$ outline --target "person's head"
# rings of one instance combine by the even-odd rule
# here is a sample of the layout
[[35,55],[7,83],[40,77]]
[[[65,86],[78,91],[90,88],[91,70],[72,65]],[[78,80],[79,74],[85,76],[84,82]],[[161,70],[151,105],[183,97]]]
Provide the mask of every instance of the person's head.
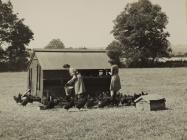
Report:
[[63,68],[68,69],[70,68],[70,65],[69,64],[65,64],[64,63]]
[[78,71],[77,70],[73,68],[69,68],[69,72],[71,76],[78,74]]
[[119,69],[118,65],[112,65],[111,69],[111,73],[112,75],[117,74],[118,74],[119,70]]

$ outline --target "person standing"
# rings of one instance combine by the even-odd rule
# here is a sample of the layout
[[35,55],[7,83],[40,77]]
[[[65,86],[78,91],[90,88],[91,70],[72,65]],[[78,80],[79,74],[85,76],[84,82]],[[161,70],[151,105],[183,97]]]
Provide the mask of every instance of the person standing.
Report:
[[119,69],[118,65],[112,65],[111,70],[111,79],[110,88],[110,92],[112,99],[112,104],[114,105],[118,105],[117,96],[119,93],[120,88],[121,90],[121,85],[120,78],[118,74],[119,73]]
[[66,85],[73,85],[75,93],[75,98],[77,99],[73,100],[77,103],[75,103],[77,108],[79,108],[79,109],[83,107],[85,105],[86,101],[86,96],[85,98],[86,91],[82,75],[78,72],[78,70],[71,68],[70,67],[69,72],[72,77],[67,83]]
[[[73,86],[71,85],[67,85],[69,84],[65,83],[64,87],[66,95],[66,97],[68,97],[75,96],[72,94],[74,94],[73,90]],[[67,75],[68,78],[73,76],[70,74],[70,65],[69,64],[65,64],[64,63],[63,68],[66,69],[68,74]]]
[[70,68],[69,70],[70,74],[72,77],[67,83],[67,85],[74,85],[75,95],[79,96],[78,97],[84,94],[85,94],[86,90],[85,91],[85,87],[82,76],[81,75],[76,69]]

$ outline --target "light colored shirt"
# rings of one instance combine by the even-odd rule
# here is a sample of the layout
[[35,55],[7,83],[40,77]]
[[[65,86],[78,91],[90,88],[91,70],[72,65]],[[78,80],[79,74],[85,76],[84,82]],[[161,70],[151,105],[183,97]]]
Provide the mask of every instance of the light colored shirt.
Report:
[[72,80],[71,78],[68,82],[68,84],[74,84],[74,86],[75,94],[78,95],[86,92],[85,87],[82,76],[80,75],[82,74],[75,74],[74,76],[73,74]]

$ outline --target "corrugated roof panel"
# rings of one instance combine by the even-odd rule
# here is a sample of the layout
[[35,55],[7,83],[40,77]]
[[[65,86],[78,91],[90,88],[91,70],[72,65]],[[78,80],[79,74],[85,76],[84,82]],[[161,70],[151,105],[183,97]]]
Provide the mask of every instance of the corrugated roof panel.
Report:
[[109,59],[105,52],[101,52],[35,52],[36,55],[43,70],[57,70],[62,69],[64,64],[68,64],[77,69],[106,69],[110,68],[110,64],[108,62]]

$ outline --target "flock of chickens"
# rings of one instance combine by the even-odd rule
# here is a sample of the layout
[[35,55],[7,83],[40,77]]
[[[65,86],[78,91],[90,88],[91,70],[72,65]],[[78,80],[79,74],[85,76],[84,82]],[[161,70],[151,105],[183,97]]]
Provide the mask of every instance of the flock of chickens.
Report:
[[18,96],[14,96],[13,98],[15,101],[23,106],[25,106],[29,103],[37,102],[41,102],[43,104],[40,107],[41,110],[51,109],[55,107],[55,106],[59,106],[62,107],[67,110],[71,108],[75,107],[79,109],[84,108],[101,108],[115,106],[123,106],[121,105],[127,106],[131,106],[135,105],[134,101],[139,97],[143,95],[147,95],[149,93],[146,93],[142,92],[138,94],[134,93],[134,95],[132,95],[120,94],[116,95],[115,100],[111,97],[108,95],[104,93],[97,97],[85,96],[82,97],[78,99],[79,98],[74,97],[58,98],[54,98],[50,97],[49,99],[41,100],[41,98],[32,96],[33,95],[27,94],[24,95],[18,94]]

